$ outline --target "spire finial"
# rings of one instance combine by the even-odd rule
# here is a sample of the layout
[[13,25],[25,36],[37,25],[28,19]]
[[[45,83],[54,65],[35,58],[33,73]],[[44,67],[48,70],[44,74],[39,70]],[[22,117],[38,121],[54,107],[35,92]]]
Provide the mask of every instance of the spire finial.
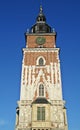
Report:
[[44,12],[43,11],[42,5],[40,5],[40,13]]

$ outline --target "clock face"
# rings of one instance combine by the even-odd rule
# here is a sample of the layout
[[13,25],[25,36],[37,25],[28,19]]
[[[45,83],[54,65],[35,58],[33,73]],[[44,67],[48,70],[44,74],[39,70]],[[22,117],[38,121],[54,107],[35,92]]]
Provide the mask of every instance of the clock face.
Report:
[[46,41],[47,40],[43,37],[37,37],[36,39],[36,43],[40,45],[44,44]]

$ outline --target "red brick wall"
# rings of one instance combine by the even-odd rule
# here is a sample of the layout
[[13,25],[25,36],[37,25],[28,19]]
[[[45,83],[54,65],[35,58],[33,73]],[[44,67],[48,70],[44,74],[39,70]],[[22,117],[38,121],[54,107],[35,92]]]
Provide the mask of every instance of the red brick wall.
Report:
[[46,61],[46,65],[50,65],[50,62],[57,62],[57,52],[26,52],[25,55],[24,61],[24,65],[36,65],[36,61],[39,56],[43,56],[44,57]]
[[[55,35],[48,35],[44,36],[44,35],[40,37],[45,37],[46,39],[45,45],[44,43],[43,46],[45,48],[51,48],[55,47]],[[39,45],[36,44],[36,38],[41,36],[39,35],[34,35],[36,36],[32,35],[28,35],[30,36],[26,36],[27,41],[26,46],[27,44],[28,48],[37,48]]]

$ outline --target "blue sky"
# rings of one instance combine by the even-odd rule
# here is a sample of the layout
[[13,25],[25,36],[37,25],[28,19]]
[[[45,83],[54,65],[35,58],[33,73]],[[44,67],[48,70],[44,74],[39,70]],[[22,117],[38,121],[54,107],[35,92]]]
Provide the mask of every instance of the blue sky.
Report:
[[25,41],[24,32],[29,28],[35,23],[36,16],[38,15],[40,3],[42,3],[45,15],[46,15],[47,21],[48,24],[57,31],[57,47],[60,47],[60,54],[61,66],[62,78],[63,92],[63,96],[66,101],[67,113],[68,116],[69,130],[80,130],[80,77],[80,1],[78,0],[22,0],[0,0],[0,130],[13,130],[15,126],[15,118],[16,112],[17,100],[19,100],[20,86],[21,71],[22,57],[22,48],[25,47]]

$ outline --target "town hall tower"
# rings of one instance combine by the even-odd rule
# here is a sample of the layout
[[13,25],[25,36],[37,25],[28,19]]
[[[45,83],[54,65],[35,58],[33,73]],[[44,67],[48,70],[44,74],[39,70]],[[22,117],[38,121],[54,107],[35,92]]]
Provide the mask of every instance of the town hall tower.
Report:
[[26,45],[26,46],[23,50],[22,70],[21,77],[21,82],[20,99],[18,102],[18,106],[16,110],[16,126],[15,130],[68,130],[67,117],[66,113],[65,102],[63,99],[62,93],[61,74],[60,64],[59,53],[59,48],[56,47],[56,33],[46,22],[46,18],[43,12],[43,10],[41,6],[40,7],[40,11],[36,19],[36,24],[31,27],[29,31],[25,33]]

